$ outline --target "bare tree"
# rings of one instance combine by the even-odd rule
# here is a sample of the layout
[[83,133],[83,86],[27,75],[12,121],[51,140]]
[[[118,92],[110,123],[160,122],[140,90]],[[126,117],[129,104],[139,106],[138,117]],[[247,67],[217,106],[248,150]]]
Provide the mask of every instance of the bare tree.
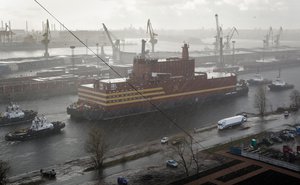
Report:
[[254,107],[258,110],[259,114],[259,115],[263,117],[265,115],[266,111],[267,100],[266,95],[266,87],[262,86],[259,86],[256,92],[254,102]]
[[91,159],[93,160],[95,169],[100,169],[102,166],[104,158],[104,155],[107,151],[107,146],[104,139],[104,133],[102,129],[96,128],[92,128],[89,133],[88,139],[87,140],[85,146],[86,151],[91,154]]
[[190,151],[191,159],[195,164],[197,174],[198,173],[200,172],[200,162],[199,156],[198,154],[199,152],[196,148],[196,151],[193,147],[193,139],[190,135],[189,139],[189,143],[188,143]]
[[171,148],[175,154],[176,155],[179,157],[178,163],[184,168],[186,176],[189,176],[189,170],[191,166],[192,162],[192,160],[189,151],[188,145],[186,140],[184,139],[178,143],[172,146],[171,147]]
[[194,142],[195,143],[193,138],[191,136],[187,138],[181,138],[180,141],[175,144],[174,144],[171,146],[170,147],[173,152],[172,154],[178,157],[179,159],[176,161],[180,164],[179,165],[183,167],[185,172],[186,176],[189,176],[190,174],[190,170],[193,169],[197,172],[195,173],[199,173],[201,169],[201,159],[199,151],[197,148],[193,147]]
[[8,163],[4,161],[0,160],[0,185],[2,185],[6,184],[6,182],[7,174],[10,168]]
[[292,103],[291,105],[298,107],[300,106],[300,92],[299,91],[295,89],[296,90],[293,90],[290,94],[290,99]]

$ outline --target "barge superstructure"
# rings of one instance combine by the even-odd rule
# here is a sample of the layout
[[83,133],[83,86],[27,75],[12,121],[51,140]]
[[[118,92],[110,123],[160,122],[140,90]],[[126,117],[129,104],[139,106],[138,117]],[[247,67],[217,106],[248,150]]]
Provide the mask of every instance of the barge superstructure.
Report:
[[[231,94],[248,93],[248,87],[241,88],[237,91],[237,76],[233,73],[211,73],[195,72],[195,60],[189,58],[188,45],[184,44],[182,48],[182,58],[152,59],[144,57],[142,50],[142,55],[134,59],[132,72],[128,78],[120,78],[96,80],[93,84],[86,84],[79,86],[78,93],[79,98],[77,102],[67,107],[67,113],[75,118],[82,118],[90,120],[102,120],[156,111],[157,107],[161,109],[166,109],[180,106],[190,104],[200,103],[212,99],[223,98]],[[231,93],[239,91],[238,93]]]

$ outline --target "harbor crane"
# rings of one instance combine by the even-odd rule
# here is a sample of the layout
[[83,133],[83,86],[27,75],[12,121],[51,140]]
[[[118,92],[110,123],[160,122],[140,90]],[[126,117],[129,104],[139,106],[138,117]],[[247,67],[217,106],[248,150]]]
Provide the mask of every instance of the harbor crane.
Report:
[[266,36],[265,34],[265,39],[263,40],[263,44],[264,48],[269,48],[270,46],[270,39],[272,39],[272,42],[271,42],[273,45],[273,32],[272,27],[270,27],[268,32]]
[[219,52],[220,48],[220,38],[221,38],[223,33],[222,31],[222,27],[219,26],[218,14],[215,14],[216,23],[216,27],[217,35],[215,36],[216,40],[214,44],[215,46],[215,54],[217,54]]
[[50,40],[50,32],[49,23],[48,19],[47,19],[45,27],[44,34],[42,35],[43,37],[42,44],[44,44],[45,48],[44,58],[45,57],[49,57],[48,47]]
[[235,33],[238,35],[239,34],[237,29],[236,29],[234,26],[226,36],[226,38],[225,36],[226,40],[224,44],[226,50],[230,50],[230,49],[231,45],[230,47],[231,41]]
[[104,23],[102,23],[103,27],[104,30],[107,36],[109,41],[112,46],[113,58],[115,61],[120,60],[120,39],[116,39],[116,40],[114,43],[111,37],[111,35]]
[[280,45],[280,38],[282,34],[283,30],[283,29],[284,28],[280,27],[278,32],[275,36],[275,38],[274,43],[276,48],[278,48]]
[[5,28],[3,28],[3,21],[2,24],[2,30],[0,32],[0,39],[1,43],[3,43],[8,42],[6,43],[12,42],[12,36],[16,33],[12,32],[11,27],[11,25],[10,20],[8,24],[6,22],[5,24]]
[[147,26],[147,33],[149,33],[150,37],[149,43],[150,41],[152,48],[152,54],[154,51],[154,47],[158,40],[157,41],[156,36],[158,36],[158,34],[154,33],[150,19],[148,19]]

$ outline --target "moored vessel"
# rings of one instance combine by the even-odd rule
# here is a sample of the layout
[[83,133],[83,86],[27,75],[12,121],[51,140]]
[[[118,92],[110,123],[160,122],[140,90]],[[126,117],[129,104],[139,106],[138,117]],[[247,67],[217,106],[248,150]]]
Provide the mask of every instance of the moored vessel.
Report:
[[12,132],[9,133],[5,135],[5,140],[10,141],[22,141],[31,139],[45,136],[57,133],[61,131],[65,126],[65,123],[63,122],[57,121],[51,122],[47,121],[45,117],[43,116],[41,117],[35,117],[30,128],[23,129]]
[[292,89],[294,88],[294,85],[293,84],[289,84],[287,83],[279,77],[276,78],[276,79],[272,81],[272,83],[268,85],[268,86],[271,92],[272,91],[279,91],[283,90]]
[[144,52],[138,57],[134,59],[132,72],[128,78],[103,79],[97,80],[92,84],[84,84],[79,87],[78,94],[79,98],[77,102],[67,107],[67,113],[73,118],[81,118],[89,120],[103,120],[157,111],[157,108],[162,109],[167,109],[186,105],[202,103],[206,101],[215,100],[232,96],[236,96],[241,94],[245,94],[249,91],[247,86],[237,86],[237,76],[233,73],[220,73],[212,72],[208,73],[200,72],[195,72],[195,60],[189,58],[188,45],[184,44],[182,48],[182,58],[153,59],[145,57]]
[[37,114],[37,112],[32,110],[22,110],[19,105],[12,103],[6,107],[6,111],[1,113],[0,118],[0,126],[3,126],[17,124],[28,123],[32,121],[35,117]]
[[285,82],[285,81],[281,79],[281,71],[279,68],[279,73],[277,78],[276,79],[272,81],[272,83],[268,85],[268,86],[271,92],[272,91],[279,91],[283,90],[292,89],[294,88],[294,85],[293,84],[289,84]]
[[272,83],[272,81],[264,78],[263,77],[261,74],[257,73],[253,76],[254,77],[248,80],[247,81],[249,85],[259,85],[268,84]]

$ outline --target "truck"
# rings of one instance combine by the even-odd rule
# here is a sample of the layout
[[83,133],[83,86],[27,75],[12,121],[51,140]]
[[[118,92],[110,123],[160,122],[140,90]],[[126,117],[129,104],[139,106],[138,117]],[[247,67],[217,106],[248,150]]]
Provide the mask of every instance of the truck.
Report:
[[237,115],[237,116],[230,117],[222,119],[223,120],[218,121],[217,126],[219,130],[223,130],[223,129],[237,125],[239,125],[247,121],[247,118],[245,116],[241,115]]

